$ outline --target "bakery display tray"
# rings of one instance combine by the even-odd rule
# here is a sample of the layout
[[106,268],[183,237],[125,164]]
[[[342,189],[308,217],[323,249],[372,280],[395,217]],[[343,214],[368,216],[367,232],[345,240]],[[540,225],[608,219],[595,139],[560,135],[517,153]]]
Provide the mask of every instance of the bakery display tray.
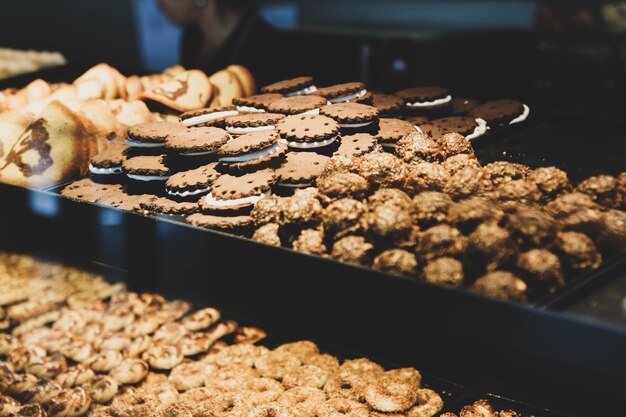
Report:
[[620,387],[626,386],[626,328],[580,318],[559,312],[490,299],[463,291],[434,286],[418,281],[262,244],[227,234],[199,229],[170,220],[152,218],[69,200],[52,193],[0,184],[0,248],[9,251],[45,255],[70,263],[93,261],[128,272],[130,289],[153,288],[160,293],[213,305],[251,320],[264,328],[294,329],[312,340],[322,341],[390,363],[416,366],[428,375],[437,375],[465,386],[469,374],[498,382],[487,386],[508,397],[518,398],[521,392],[525,401],[577,415],[576,410],[588,410],[622,401]]

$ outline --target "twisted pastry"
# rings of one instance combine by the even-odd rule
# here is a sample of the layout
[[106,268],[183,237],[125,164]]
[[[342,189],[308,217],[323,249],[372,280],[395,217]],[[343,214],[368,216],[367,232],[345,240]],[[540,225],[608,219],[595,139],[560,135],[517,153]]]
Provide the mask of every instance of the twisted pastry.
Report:
[[0,365],[0,393],[5,391],[8,386],[12,385],[14,381],[16,376],[13,372],[12,365],[3,361]]
[[12,365],[14,371],[17,372],[23,371],[28,364],[38,361],[41,361],[46,355],[46,351],[38,346],[27,347],[22,345],[10,352],[7,357],[8,362]]
[[253,366],[256,359],[268,353],[270,351],[266,347],[248,344],[241,344],[237,345],[226,346],[224,349],[216,354],[214,361],[219,367],[231,365],[244,364],[249,367]]
[[104,324],[96,321],[89,323],[80,330],[80,331],[76,333],[76,338],[86,343],[97,344],[102,340],[104,333]]
[[93,370],[80,364],[67,368],[66,372],[60,374],[55,378],[55,382],[59,384],[64,388],[70,388],[82,385],[86,383],[95,377],[95,374]]
[[214,389],[217,391],[233,391],[238,389],[246,381],[259,376],[254,369],[243,364],[235,364],[221,367],[216,371],[209,375],[205,382],[205,386],[210,389]]
[[183,324],[177,322],[173,322],[164,324],[156,331],[152,337],[154,341],[172,344],[178,343],[184,335],[185,336],[189,331]]
[[91,397],[93,401],[100,403],[106,403],[112,400],[118,392],[119,386],[116,380],[109,376],[100,375],[94,378],[86,384],[85,388],[87,392]]
[[154,313],[158,316],[163,320],[162,323],[174,321],[178,320],[187,314],[191,308],[191,306],[188,302],[180,300],[176,300],[164,303],[159,310]]
[[258,378],[252,378],[243,382],[241,386],[246,393],[246,402],[254,406],[269,403],[277,400],[285,390],[279,382],[269,378]]
[[14,350],[19,347],[19,343],[16,337],[4,333],[0,333],[0,356],[4,356],[7,355]]
[[20,402],[25,403],[43,404],[55,397],[63,391],[62,387],[55,383],[44,379],[41,379],[18,395],[16,397]]
[[184,356],[181,351],[177,346],[159,343],[154,343],[144,354],[144,359],[148,362],[150,366],[156,369],[165,370],[171,369],[182,362]]
[[49,401],[46,405],[46,409],[48,417],[77,417],[87,412],[91,404],[91,399],[84,388],[79,387],[64,391]]
[[314,365],[303,365],[292,371],[285,374],[282,380],[283,385],[287,388],[304,387],[322,388],[330,376],[329,372]]
[[189,331],[197,331],[205,329],[209,327],[220,320],[221,316],[220,312],[213,308],[206,308],[197,311],[183,318],[182,323]]
[[[48,300],[44,299],[32,299],[10,306],[7,310],[7,317],[14,323],[20,323],[56,309],[63,300],[61,297],[56,297]],[[42,323],[37,320],[37,324],[30,324],[26,330],[30,330],[31,328],[38,327],[50,320],[48,319]],[[58,312],[56,316],[58,318]]]
[[144,360],[138,359],[125,359],[119,366],[111,371],[109,375],[119,383],[124,385],[131,384],[135,384],[143,380],[147,376],[149,369],[149,365]]
[[121,308],[115,309],[110,309],[104,312],[101,317],[101,321],[104,326],[104,332],[107,333],[112,332],[116,332],[121,330],[132,325],[135,320],[135,316],[133,312],[129,309]]
[[4,395],[0,395],[0,417],[6,417],[11,414],[16,413],[21,406],[19,402],[12,398]]
[[296,356],[300,361],[304,363],[310,358],[314,356],[319,354],[319,350],[318,346],[314,343],[310,341],[296,341],[298,342],[286,343],[281,345],[276,348],[275,351],[280,352],[285,352],[290,353]]
[[149,335],[155,332],[164,321],[163,318],[159,317],[155,314],[152,314],[141,317],[128,326],[126,331],[130,337],[135,338],[141,336]]
[[182,337],[176,345],[184,356],[192,356],[207,351],[211,345],[213,341],[209,335],[205,333],[188,333]]
[[131,342],[131,338],[122,332],[116,332],[104,336],[98,346],[99,350],[108,350],[121,351],[127,347]]
[[370,384],[365,390],[365,398],[368,404],[374,409],[381,412],[398,412],[406,410],[412,406],[417,400],[421,377],[418,371],[411,368],[404,368],[387,372],[374,383]]
[[15,398],[22,394],[31,387],[39,382],[38,378],[32,375],[28,374],[16,374],[11,377],[12,380],[11,383],[6,386],[3,391],[3,394],[8,395]]
[[114,369],[118,367],[122,362],[123,358],[122,354],[118,351],[112,350],[106,350],[101,352],[94,357],[89,361],[89,366],[93,371],[98,372],[109,372]]
[[237,322],[230,320],[219,323],[211,329],[206,332],[206,333],[210,338],[212,340],[211,345],[220,339],[236,331],[238,326]]
[[[61,352],[62,349],[73,342],[74,340],[71,334],[67,332],[54,330],[50,330],[47,336],[39,342],[39,346],[50,352]],[[43,336],[44,332],[40,335]]]
[[269,378],[280,380],[282,380],[286,374],[295,370],[301,365],[301,361],[293,353],[273,351],[261,356],[255,360],[254,365],[260,375]]
[[87,320],[85,316],[78,311],[66,310],[57,319],[52,326],[53,329],[64,331],[69,331],[78,332],[87,324]]
[[145,335],[147,336],[141,336],[134,338],[128,346],[122,352],[124,357],[129,358],[135,358],[139,356],[149,348],[152,344],[152,337]]
[[409,417],[431,417],[440,411],[443,407],[443,399],[433,390],[424,388],[417,391],[417,401],[415,405],[408,410],[407,415]]
[[196,361],[181,363],[172,369],[168,377],[169,382],[179,391],[185,391],[203,386],[206,378],[208,376],[217,370],[217,366],[207,363]]
[[[38,327],[40,328],[33,329],[23,333],[15,337],[14,340],[18,340],[23,345],[35,345],[40,346],[45,349],[45,348],[42,344],[54,333],[53,330],[47,327]],[[10,336],[8,335],[0,335],[0,341],[2,338],[2,336]]]
[[18,408],[14,413],[10,414],[10,417],[49,417],[41,405],[37,404],[28,404],[30,405],[25,405]]
[[51,379],[64,372],[67,370],[67,363],[65,357],[58,353],[56,353],[45,357],[40,360],[34,359],[25,366],[25,371],[40,378]]
[[91,343],[84,342],[80,340],[74,340],[64,346],[61,346],[60,350],[63,355],[72,360],[79,363],[86,362],[96,354],[96,350]]
[[255,343],[267,337],[267,333],[263,330],[256,327],[247,326],[245,327],[241,327],[237,329],[233,342],[236,344],[246,343],[251,344]]
[[320,389],[309,387],[298,387],[285,391],[279,398],[278,402],[292,411],[295,417],[313,417],[318,415],[319,408],[326,400],[326,394]]
[[56,320],[60,316],[61,312],[58,310],[52,310],[38,315],[32,316],[28,319],[23,321],[17,326],[12,330],[12,334],[17,336],[27,332],[34,329],[38,328]]

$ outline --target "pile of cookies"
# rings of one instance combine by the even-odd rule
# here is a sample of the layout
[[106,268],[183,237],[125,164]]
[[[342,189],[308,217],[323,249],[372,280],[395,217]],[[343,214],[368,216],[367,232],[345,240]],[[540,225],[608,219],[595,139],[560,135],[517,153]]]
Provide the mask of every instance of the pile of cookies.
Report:
[[59,52],[27,50],[20,50],[8,48],[0,48],[0,80],[3,79],[23,74],[39,71],[47,68],[65,65],[66,63],[65,57]]
[[449,412],[441,414],[441,417],[519,417],[520,415],[516,411],[510,410],[502,410],[498,411],[486,400],[479,400],[468,406],[464,406],[458,415],[454,413]]
[[5,90],[0,92],[0,181],[23,186],[43,188],[76,178],[87,173],[91,158],[110,149],[115,149],[124,144],[129,126],[153,121],[166,120],[178,121],[178,115],[182,112],[201,108],[207,105],[230,102],[233,98],[252,94],[255,88],[254,80],[245,67],[232,66],[209,76],[198,70],[186,70],[179,66],[172,67],[159,74],[126,77],[114,68],[104,64],[97,64],[70,84],[49,84],[39,78],[20,90]]
[[[43,294],[59,298],[55,309],[25,320],[39,324],[25,327],[11,315],[11,328],[0,334],[0,414],[10,416],[77,417],[82,415],[108,417],[155,416],[205,417],[210,416],[258,417],[282,415],[331,417],[340,414],[363,416],[392,414],[406,417],[433,416],[443,408],[443,400],[435,391],[422,387],[421,374],[414,368],[387,370],[366,358],[340,361],[332,355],[322,353],[310,340],[288,343],[271,350],[255,343],[267,336],[263,330],[252,327],[238,327],[234,321],[223,321],[219,311],[211,307],[193,311],[185,301],[168,301],[157,294],[125,292],[118,285],[92,292],[82,287],[73,292],[51,286],[31,293],[29,300],[2,299],[2,305],[9,310],[20,303],[34,301]],[[55,265],[52,273],[31,258],[12,255],[0,255],[0,268],[15,269],[14,285],[26,288],[39,281],[55,281],[58,275],[64,275],[63,267]],[[87,287],[102,281],[98,276],[84,281]],[[66,275],[80,273],[69,268]]]

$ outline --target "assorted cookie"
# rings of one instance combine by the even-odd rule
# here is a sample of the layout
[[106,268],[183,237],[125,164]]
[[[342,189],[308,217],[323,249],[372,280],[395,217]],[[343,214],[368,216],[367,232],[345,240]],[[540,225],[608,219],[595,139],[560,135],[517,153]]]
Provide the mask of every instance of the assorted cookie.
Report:
[[488,131],[487,122],[480,118],[475,118],[460,116],[452,116],[454,117],[449,117],[432,120],[419,126],[419,130],[427,134],[432,138],[436,140],[448,133],[457,133],[463,135],[469,140],[475,139],[483,135]]
[[439,87],[415,87],[413,88],[405,89],[397,92],[395,95],[404,100],[405,105],[405,109],[415,113],[424,112],[429,113],[449,106],[452,99],[452,97],[447,89]]
[[171,198],[180,199],[186,199],[190,198],[197,202],[198,196],[210,192],[212,183],[221,175],[217,170],[217,163],[212,163],[192,170],[175,173],[167,180],[165,186],[166,192]]
[[481,118],[487,122],[488,126],[495,127],[506,125],[510,125],[521,122],[527,119],[530,113],[530,109],[527,105],[515,100],[496,100],[481,104],[473,108],[468,114],[472,117]]
[[343,103],[329,105],[325,106],[320,109],[320,114],[331,118],[337,122],[342,131],[348,134],[352,133],[365,132],[371,133],[376,131],[378,127],[379,110],[374,107],[358,103],[342,102]]
[[275,113],[288,115],[307,114],[319,114],[321,107],[327,105],[327,100],[321,97],[313,95],[307,95],[305,96],[300,96],[286,97],[275,101],[268,106],[268,111]]
[[180,123],[184,126],[188,127],[193,126],[209,126],[224,127],[224,123],[227,117],[235,116],[239,114],[235,106],[231,105],[220,105],[182,113],[180,116]]
[[315,93],[317,89],[315,85],[313,77],[304,76],[286,80],[280,81],[270,85],[261,88],[261,93],[272,93],[281,94],[288,97]]
[[360,82],[351,82],[349,83],[339,84],[327,87],[319,88],[313,94],[320,96],[328,100],[332,104],[354,101],[363,97],[366,95],[367,91],[364,84]]
[[168,136],[165,143],[166,150],[184,156],[202,156],[216,153],[220,147],[230,140],[230,135],[225,130],[214,127],[194,127],[176,132]]
[[91,158],[89,166],[89,172],[95,176],[105,176],[118,175],[123,173],[122,165],[126,161],[129,149],[128,146],[119,144],[120,145],[113,145],[104,151]]
[[268,107],[273,103],[284,98],[283,94],[271,93],[233,99],[233,103],[236,107],[236,110],[240,113],[260,113],[268,111]]
[[122,166],[123,172],[132,180],[145,182],[158,181],[165,181],[171,176],[171,171],[167,164],[167,155],[158,155],[154,156],[148,155],[143,156],[137,156],[127,159]]
[[398,119],[390,118],[381,118],[379,121],[379,129],[375,136],[378,141],[383,147],[392,148],[394,147],[396,143],[406,136],[416,132],[416,127],[410,122]]
[[301,150],[321,148],[330,145],[337,140],[339,129],[339,124],[331,118],[321,115],[292,115],[285,118],[280,122],[277,128],[280,135],[286,142],[289,147],[297,150]]
[[285,163],[276,170],[277,182],[278,186],[293,188],[305,188],[314,185],[316,179],[322,174],[329,159],[329,157],[312,152],[292,152],[287,154]]
[[287,151],[287,146],[279,141],[280,136],[276,130],[270,130],[246,134],[236,137],[220,147],[218,154],[220,166],[228,171],[233,172],[239,171],[244,172],[255,170],[270,166],[275,166],[280,165],[281,160]]
[[229,213],[239,213],[251,210],[255,203],[267,196],[271,193],[271,186],[276,182],[276,177],[273,171],[269,170],[264,170],[240,176],[235,176],[227,174],[223,174],[212,183],[211,190],[208,195],[200,200],[200,206],[203,212],[212,213],[228,212]]
[[263,113],[247,113],[241,114],[227,118],[225,122],[225,130],[232,135],[241,135],[255,132],[273,130],[275,129],[277,124],[285,118],[285,115],[265,112]]

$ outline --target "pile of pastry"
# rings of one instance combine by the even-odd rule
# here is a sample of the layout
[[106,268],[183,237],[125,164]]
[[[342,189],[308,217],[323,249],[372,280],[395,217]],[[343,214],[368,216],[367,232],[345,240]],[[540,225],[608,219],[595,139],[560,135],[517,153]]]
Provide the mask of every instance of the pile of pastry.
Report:
[[[0,264],[9,271],[15,270],[13,281],[31,294],[2,300],[7,311],[20,304],[38,301],[42,296],[53,297],[58,301],[54,309],[39,310],[27,316],[10,316],[11,331],[0,334],[0,415],[14,416],[73,417],[84,415],[108,417],[167,416],[203,417],[208,415],[250,417],[319,415],[329,417],[339,414],[369,415],[373,413],[383,416],[389,413],[411,417],[435,415],[443,408],[443,400],[436,392],[422,386],[420,373],[411,367],[386,371],[378,364],[364,358],[341,361],[331,355],[320,353],[314,342],[302,341],[282,345],[272,350],[254,343],[267,336],[260,328],[238,327],[235,322],[221,319],[221,313],[212,307],[193,311],[185,301],[168,301],[156,294],[125,292],[118,285],[104,288],[101,279],[83,274],[80,287],[59,287],[59,280],[81,272],[56,265],[39,265],[32,258],[2,255]],[[89,293],[90,285],[97,290]]]
[[479,400],[462,408],[458,415],[451,412],[441,414],[441,417],[517,417],[521,416],[515,410],[502,410],[498,411],[486,400]]
[[51,84],[39,79],[21,89],[0,91],[0,181],[29,187],[47,187],[88,173],[89,159],[113,146],[123,144],[129,127],[137,124],[159,120],[178,119],[178,114],[213,104],[218,105],[223,102],[230,102],[233,98],[249,95],[254,89],[254,79],[244,67],[233,66],[209,76],[198,70],[186,70],[179,66],[173,67],[160,74],[126,77],[114,68],[104,64],[98,64],[79,77],[72,84]]
[[59,52],[27,50],[21,50],[6,48],[0,48],[0,79],[8,78],[23,74],[39,71],[47,68],[65,65],[66,61],[63,55]]

